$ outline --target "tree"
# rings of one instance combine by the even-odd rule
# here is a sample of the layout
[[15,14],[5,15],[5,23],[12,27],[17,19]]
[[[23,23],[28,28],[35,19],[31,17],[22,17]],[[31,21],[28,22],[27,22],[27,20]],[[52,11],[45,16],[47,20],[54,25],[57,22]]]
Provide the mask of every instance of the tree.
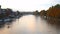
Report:
[[6,11],[6,16],[8,16],[13,13],[12,9],[7,8]]
[[42,16],[46,16],[46,11],[45,10],[41,10],[40,15]]
[[60,16],[60,4],[57,4],[57,5],[50,7],[47,11],[47,16],[52,17],[59,18]]
[[34,15],[38,15],[39,13],[37,9],[34,13]]

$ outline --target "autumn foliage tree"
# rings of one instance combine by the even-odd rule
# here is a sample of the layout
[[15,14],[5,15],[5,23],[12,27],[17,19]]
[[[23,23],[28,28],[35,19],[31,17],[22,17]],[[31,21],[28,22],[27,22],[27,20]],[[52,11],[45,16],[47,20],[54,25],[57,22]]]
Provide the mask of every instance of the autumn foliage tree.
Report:
[[46,16],[46,11],[45,10],[41,10],[40,13],[41,16]]
[[47,11],[47,16],[51,17],[60,18],[60,4],[57,4],[57,5],[50,7]]

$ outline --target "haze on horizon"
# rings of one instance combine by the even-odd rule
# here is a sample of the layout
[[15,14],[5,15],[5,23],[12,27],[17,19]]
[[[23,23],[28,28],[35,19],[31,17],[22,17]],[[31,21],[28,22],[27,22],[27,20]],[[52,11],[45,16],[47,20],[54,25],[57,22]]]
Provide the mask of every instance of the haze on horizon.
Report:
[[46,10],[53,5],[60,4],[60,0],[0,0],[0,4],[2,7],[3,8],[10,8],[14,10],[25,11],[33,11],[38,10],[38,11],[42,10]]

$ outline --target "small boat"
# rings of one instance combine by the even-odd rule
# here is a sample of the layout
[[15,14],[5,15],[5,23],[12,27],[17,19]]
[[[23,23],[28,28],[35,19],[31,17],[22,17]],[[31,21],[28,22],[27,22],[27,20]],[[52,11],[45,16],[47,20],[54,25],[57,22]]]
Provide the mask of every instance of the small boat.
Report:
[[4,20],[2,19],[0,19],[0,22],[4,22]]
[[9,18],[5,18],[4,21],[5,22],[9,22],[13,20]]

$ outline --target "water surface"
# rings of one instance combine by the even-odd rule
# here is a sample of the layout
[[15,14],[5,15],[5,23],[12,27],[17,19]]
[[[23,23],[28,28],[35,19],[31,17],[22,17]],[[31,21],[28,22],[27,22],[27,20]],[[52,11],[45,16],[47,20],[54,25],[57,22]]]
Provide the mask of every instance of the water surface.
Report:
[[60,34],[59,32],[60,32],[59,26],[58,29],[56,25],[52,25],[47,22],[47,21],[43,19],[39,16],[29,15],[25,15],[23,16],[19,19],[17,19],[10,25],[5,25],[5,27],[0,29],[0,34]]

